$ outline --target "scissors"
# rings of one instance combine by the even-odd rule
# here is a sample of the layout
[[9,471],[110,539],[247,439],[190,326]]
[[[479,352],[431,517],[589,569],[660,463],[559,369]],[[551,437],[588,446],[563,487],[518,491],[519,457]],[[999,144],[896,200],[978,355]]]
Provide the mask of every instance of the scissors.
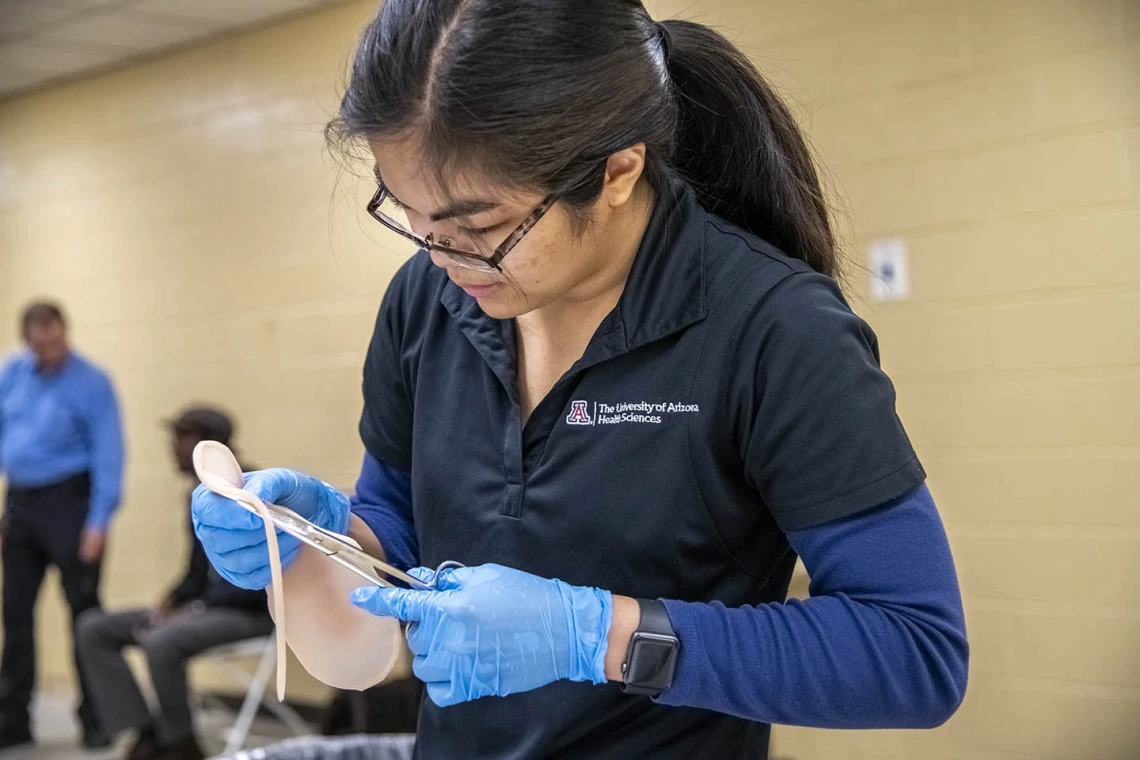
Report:
[[389,577],[402,581],[414,589],[426,590],[435,589],[440,575],[444,570],[463,567],[462,563],[452,560],[442,562],[434,571],[429,581],[422,581],[367,553],[351,538],[324,529],[310,522],[286,507],[264,502],[275,526],[306,544],[314,548],[371,583],[382,586],[394,586]]

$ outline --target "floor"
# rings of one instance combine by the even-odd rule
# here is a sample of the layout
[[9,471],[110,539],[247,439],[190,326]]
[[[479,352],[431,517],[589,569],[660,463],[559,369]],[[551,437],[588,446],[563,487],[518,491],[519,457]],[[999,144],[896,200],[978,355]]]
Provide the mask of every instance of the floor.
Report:
[[[87,752],[81,749],[79,743],[79,730],[74,718],[73,696],[65,693],[49,692],[39,696],[33,708],[33,732],[36,738],[36,744],[0,752],[2,760],[116,760],[121,757],[132,739],[128,736],[121,737],[116,746],[109,750]],[[206,749],[211,752],[219,752],[223,746],[225,733],[234,717],[219,710],[198,715],[199,731]],[[263,746],[289,737],[288,731],[274,721],[258,719],[246,747]]]

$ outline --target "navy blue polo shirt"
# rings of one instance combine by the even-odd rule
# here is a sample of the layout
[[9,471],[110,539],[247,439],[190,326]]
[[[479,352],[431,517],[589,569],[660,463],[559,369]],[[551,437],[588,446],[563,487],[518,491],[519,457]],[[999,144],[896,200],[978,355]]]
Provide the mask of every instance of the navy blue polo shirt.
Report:
[[[421,251],[397,273],[384,299],[365,365],[361,434],[369,454],[411,474],[412,512],[423,565],[455,559],[469,566],[492,562],[633,597],[722,602],[728,606],[784,601],[795,558],[784,533],[829,522],[885,503],[923,482],[924,474],[894,410],[894,388],[879,367],[876,339],[869,327],[851,312],[833,281],[700,207],[691,189],[677,181],[658,201],[618,305],[603,321],[581,357],[523,423],[517,390],[514,322],[491,319]],[[619,685],[558,682],[534,691],[442,708],[425,699],[421,707],[417,753],[424,757],[506,758],[569,757],[766,757],[769,726],[706,710],[659,705],[649,698],[624,695]]]

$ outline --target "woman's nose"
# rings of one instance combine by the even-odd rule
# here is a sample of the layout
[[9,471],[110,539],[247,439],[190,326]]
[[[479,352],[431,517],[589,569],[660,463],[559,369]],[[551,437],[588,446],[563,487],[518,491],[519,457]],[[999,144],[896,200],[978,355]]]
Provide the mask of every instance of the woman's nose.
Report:
[[434,249],[430,249],[429,252],[432,264],[440,268],[447,269],[451,262],[444,254]]

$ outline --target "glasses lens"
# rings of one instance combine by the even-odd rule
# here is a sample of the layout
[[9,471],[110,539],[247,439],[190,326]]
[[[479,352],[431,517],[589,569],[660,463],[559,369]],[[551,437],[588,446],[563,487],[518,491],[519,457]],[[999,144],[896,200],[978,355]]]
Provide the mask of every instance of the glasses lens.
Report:
[[[425,232],[431,242],[447,248],[455,249],[460,252],[475,254],[479,256],[490,256],[495,251],[495,243],[482,234],[464,229],[460,226],[445,222],[433,226]],[[386,197],[375,211],[403,230],[414,233],[422,232],[412,228],[406,209],[400,205],[390,197]],[[476,268],[493,268],[479,262],[477,258],[470,259],[464,256],[450,254],[440,251],[460,265]]]
[[385,197],[383,201],[378,208],[377,212],[407,231],[411,231],[411,226],[405,209],[398,204],[390,197]]
[[451,262],[460,267],[480,271],[495,271],[495,267],[483,260],[478,258],[470,257],[448,252],[440,251],[439,253]]

